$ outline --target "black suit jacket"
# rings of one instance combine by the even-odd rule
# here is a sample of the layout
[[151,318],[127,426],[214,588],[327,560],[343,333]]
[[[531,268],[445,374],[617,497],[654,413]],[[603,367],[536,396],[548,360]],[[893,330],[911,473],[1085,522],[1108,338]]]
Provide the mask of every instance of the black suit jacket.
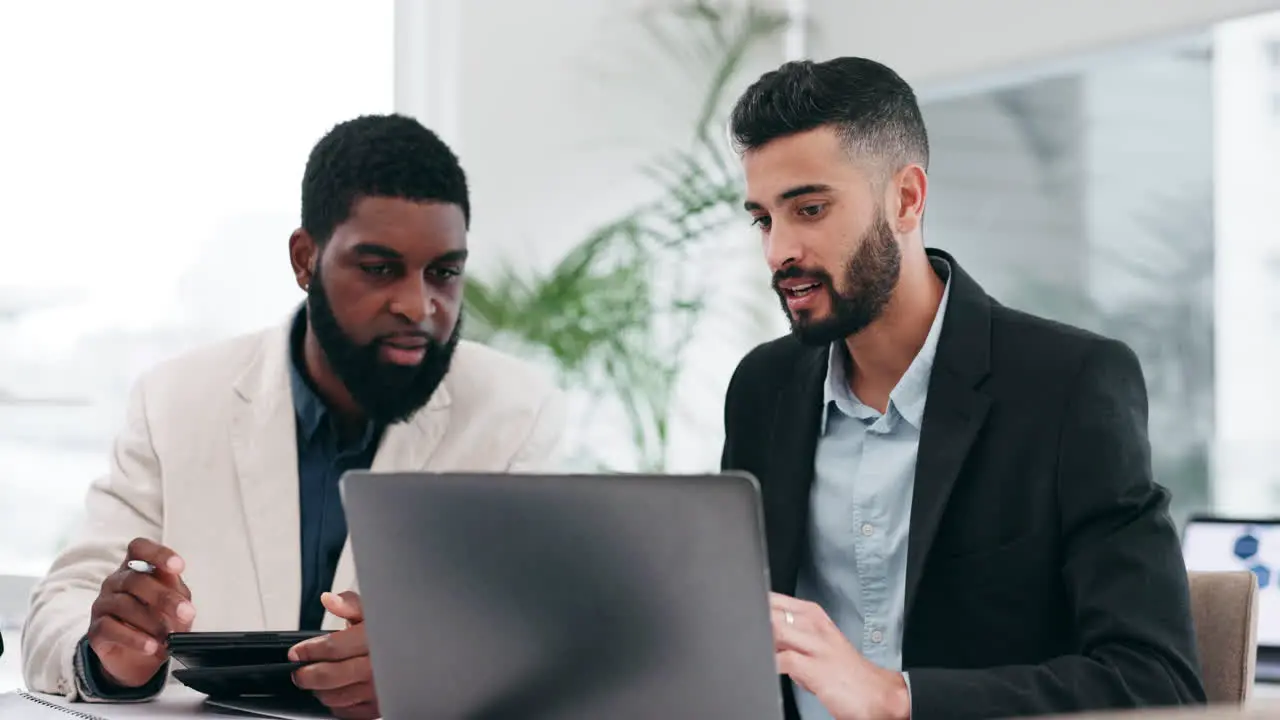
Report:
[[[1188,581],[1176,531],[1167,513],[1168,493],[1151,479],[1145,382],[1136,355],[1121,343],[1000,306],[944,252],[928,251],[952,264],[952,285],[929,385],[920,439],[908,539],[903,665],[910,674],[913,718],[1010,717],[1089,709],[1204,702],[1190,613]],[[723,468],[749,471],[760,481],[773,590],[794,595],[798,569],[808,550],[809,504],[828,351],[786,337],[759,346],[740,361],[726,398]],[[789,682],[783,681],[788,719],[797,717]]]

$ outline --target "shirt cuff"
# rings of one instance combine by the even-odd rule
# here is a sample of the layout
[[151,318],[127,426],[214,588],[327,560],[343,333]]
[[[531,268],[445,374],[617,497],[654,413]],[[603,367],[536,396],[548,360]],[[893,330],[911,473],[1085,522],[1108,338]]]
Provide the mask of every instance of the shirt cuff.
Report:
[[75,658],[75,679],[78,693],[85,701],[110,702],[141,702],[153,699],[163,690],[168,675],[168,665],[167,661],[147,684],[136,688],[126,688],[115,685],[103,673],[99,659],[90,647],[87,635],[78,642]]
[[908,709],[908,718],[911,718],[911,708],[913,707],[912,698],[912,693],[911,684],[908,672],[903,671],[902,674],[908,693],[908,698],[909,702]]

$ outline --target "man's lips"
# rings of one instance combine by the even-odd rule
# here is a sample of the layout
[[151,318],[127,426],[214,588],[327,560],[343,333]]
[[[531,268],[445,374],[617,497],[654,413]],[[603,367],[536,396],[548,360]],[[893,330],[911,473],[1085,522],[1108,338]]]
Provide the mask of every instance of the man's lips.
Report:
[[379,354],[383,360],[392,364],[410,366],[418,365],[424,360],[429,342],[427,338],[420,336],[395,336],[379,341]]
[[425,348],[428,344],[427,339],[417,338],[398,338],[394,339],[389,339],[381,341],[381,345],[401,349],[411,350]]
[[795,278],[779,281],[776,285],[779,292],[790,297],[802,297],[815,291],[822,287],[822,283],[813,279],[801,278]]

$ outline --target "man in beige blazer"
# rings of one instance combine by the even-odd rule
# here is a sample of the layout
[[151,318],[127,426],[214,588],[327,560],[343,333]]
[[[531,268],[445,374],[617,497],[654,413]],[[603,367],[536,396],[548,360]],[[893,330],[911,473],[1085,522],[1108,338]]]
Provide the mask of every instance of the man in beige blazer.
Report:
[[[338,125],[316,145],[307,163],[302,190],[302,226],[290,237],[289,252],[295,280],[308,296],[300,311],[280,326],[197,350],[155,368],[136,383],[107,474],[88,490],[86,523],[35,590],[23,638],[24,673],[29,688],[90,701],[141,701],[160,693],[168,674],[163,638],[171,631],[340,630],[320,645],[299,648],[296,655],[323,661],[298,672],[294,679],[342,717],[377,717],[357,594],[321,594],[355,589],[356,579],[336,482],[345,470],[532,471],[549,466],[565,420],[562,397],[549,381],[523,362],[458,338],[470,211],[465,176],[453,154],[435,135],[411,119],[393,115],[363,117]],[[154,572],[131,570],[129,560],[150,562]]]

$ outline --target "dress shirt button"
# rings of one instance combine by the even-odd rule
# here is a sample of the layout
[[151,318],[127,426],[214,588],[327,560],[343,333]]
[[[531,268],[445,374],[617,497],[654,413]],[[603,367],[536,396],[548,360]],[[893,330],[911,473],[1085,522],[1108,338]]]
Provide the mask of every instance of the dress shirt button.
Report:
[[878,630],[874,630],[870,635],[872,642],[878,644],[883,641],[883,633]]
[[862,535],[869,537],[874,534],[874,528],[870,523],[862,525],[861,530]]

